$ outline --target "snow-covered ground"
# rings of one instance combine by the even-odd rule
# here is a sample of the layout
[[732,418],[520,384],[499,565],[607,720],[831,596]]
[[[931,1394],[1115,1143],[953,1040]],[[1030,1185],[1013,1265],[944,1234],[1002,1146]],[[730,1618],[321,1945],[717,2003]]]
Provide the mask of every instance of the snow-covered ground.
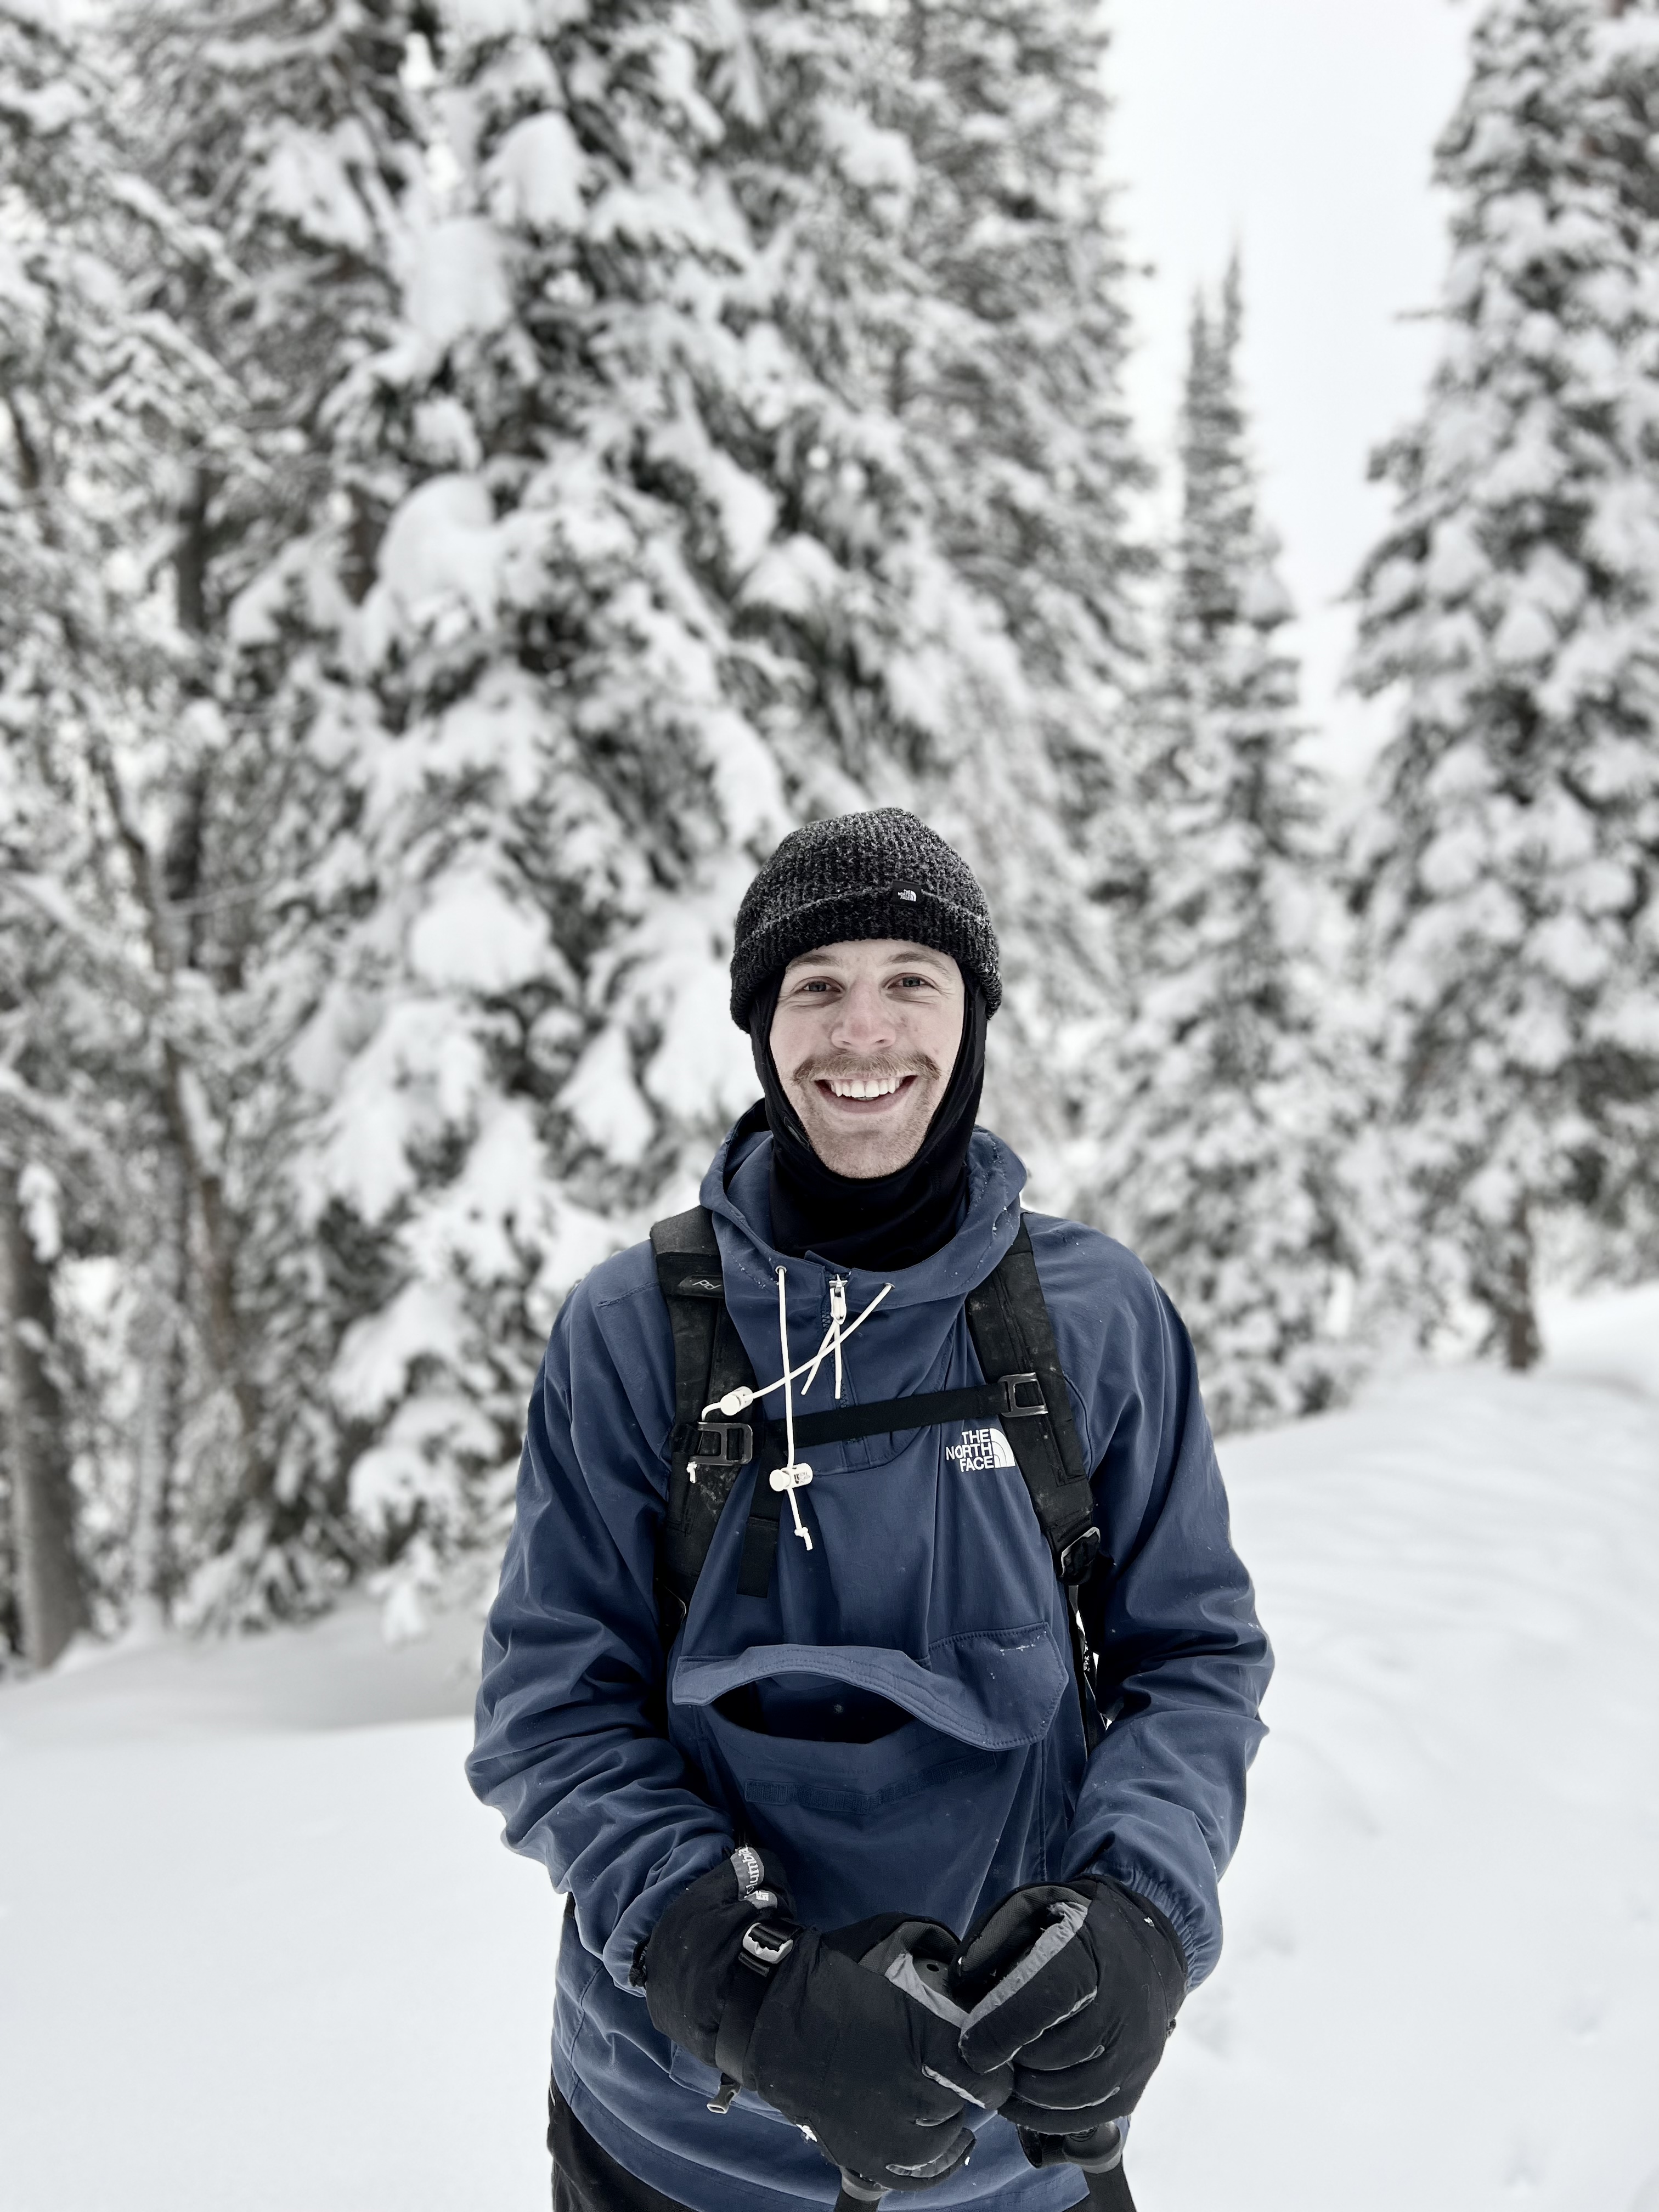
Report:
[[[1226,1448],[1238,1532],[1280,1655],[1243,1847],[1225,1886],[1230,1942],[1218,1977],[1192,2002],[1136,2126],[1132,2173],[1149,2212],[1659,2212],[1659,1289],[1551,1311],[1552,1366],[1526,1380],[1465,1369],[1399,1380],[1358,1409]],[[354,1607],[314,1630],[240,1644],[114,1655],[0,1691],[0,2208],[10,2212],[526,2212],[546,2203],[539,2131],[556,1910],[544,1878],[503,1851],[462,1781],[474,1630],[452,1619],[422,1642],[386,1650],[370,1610]]]
[[[1135,2130],[1133,2176],[1144,2212],[1659,2212],[1659,1402],[1628,1386],[1549,1372],[1526,1380],[1468,1370],[1421,1376],[1350,1412],[1234,1443],[1224,1453],[1239,1546],[1252,1565],[1279,1658],[1243,1845],[1224,1887],[1229,1942],[1218,1977],[1192,2000]],[[1646,1347],[1647,1375],[1659,1389],[1659,1327]],[[1638,1372],[1634,1340],[1620,1346],[1626,1377]],[[1595,1345],[1577,1340],[1562,1352],[1576,1366]]]

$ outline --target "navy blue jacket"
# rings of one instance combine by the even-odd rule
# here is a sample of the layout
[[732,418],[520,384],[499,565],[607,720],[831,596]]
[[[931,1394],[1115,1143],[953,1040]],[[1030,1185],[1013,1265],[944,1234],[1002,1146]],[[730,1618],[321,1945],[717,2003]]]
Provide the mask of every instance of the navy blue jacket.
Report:
[[[1060,1585],[1022,1478],[995,1424],[977,1421],[815,1448],[801,1502],[814,1548],[796,1540],[786,1510],[769,1596],[738,1595],[738,1561],[754,1477],[740,1475],[665,1670],[653,1583],[674,1404],[671,1331],[646,1244],[597,1267],[559,1314],[530,1408],[514,1528],[487,1631],[470,1781],[505,1820],[507,1843],[540,1859],[574,1902],[558,1966],[553,2071],[578,2118],[627,2170],[698,2212],[781,2212],[835,2200],[835,2172],[795,2129],[747,2091],[724,2118],[706,2109],[716,2076],[655,2032],[629,1975],[635,1948],[677,1892],[745,1838],[783,1859],[802,1919],[832,1927],[890,1909],[935,1918],[958,1930],[1018,1885],[1098,1870],[1152,1899],[1176,1925],[1196,1982],[1213,1966],[1222,1940],[1216,1884],[1236,1844],[1271,1658],[1238,1559],[1186,1330],[1147,1271],[1121,1246],[1075,1223],[1026,1216],[1115,1577],[1098,1626],[1103,1702],[1121,1709],[1091,1758],[1085,1753]],[[981,1382],[963,1300],[996,1266],[1017,1232],[1024,1168],[994,1136],[975,1133],[964,1224],[942,1250],[906,1271],[846,1349],[843,1401],[866,1402]],[[765,1135],[718,1154],[702,1191],[717,1226],[729,1309],[763,1385],[781,1373],[775,1270],[786,1267],[793,1358],[809,1358],[829,1324],[830,1267],[771,1249]],[[1083,2193],[1074,2169],[1030,2169],[1007,2124],[988,2118],[971,2162],[927,2202],[1054,2212]],[[823,1741],[811,1714],[858,1698],[884,1700],[909,1718],[872,1741]],[[855,1318],[888,1279],[853,1269],[847,1299]],[[769,1718],[763,1730],[731,1717],[749,1685]],[[801,1410],[832,1403],[828,1361]]]

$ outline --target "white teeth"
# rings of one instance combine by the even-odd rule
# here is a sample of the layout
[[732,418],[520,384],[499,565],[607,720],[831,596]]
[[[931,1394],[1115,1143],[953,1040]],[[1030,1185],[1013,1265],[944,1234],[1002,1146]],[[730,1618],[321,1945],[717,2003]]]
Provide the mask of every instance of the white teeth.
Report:
[[830,1087],[834,1095],[839,1097],[868,1099],[890,1095],[898,1090],[902,1078],[895,1077],[877,1079],[830,1079]]

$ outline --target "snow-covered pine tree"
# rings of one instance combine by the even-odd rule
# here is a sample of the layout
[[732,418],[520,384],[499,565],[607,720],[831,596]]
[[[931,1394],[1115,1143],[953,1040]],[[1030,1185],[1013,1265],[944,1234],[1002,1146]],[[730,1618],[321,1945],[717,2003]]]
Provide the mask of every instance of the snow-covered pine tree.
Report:
[[334,527],[326,572],[358,600],[368,586],[385,509],[371,474],[352,474],[337,431],[353,401],[353,374],[386,343],[404,269],[403,204],[422,174],[420,123],[406,76],[408,48],[432,13],[422,0],[240,0],[229,9],[206,0],[130,0],[118,18],[121,44],[133,78],[148,174],[169,203],[223,249],[210,264],[157,283],[158,295],[235,380],[246,418],[237,468],[207,453],[182,457],[172,563],[181,626],[202,645],[204,693],[232,645],[233,608],[257,581],[264,616],[276,586],[270,569],[297,540],[312,556],[319,528]]
[[[1124,685],[1139,651],[1126,502],[1145,473],[1127,432],[1120,384],[1125,343],[1121,258],[1102,176],[1104,35],[1092,0],[1000,0],[990,8],[933,0],[876,9],[855,3],[816,13],[837,39],[851,86],[834,96],[827,138],[836,191],[822,191],[825,143],[798,167],[796,226],[831,297],[850,300],[865,404],[896,420],[928,520],[925,552],[907,596],[946,623],[896,725],[915,724],[900,745],[921,809],[967,852],[986,883],[1002,927],[1007,997],[992,1036],[988,1115],[1021,1146],[1047,1199],[1072,1202],[1066,1141],[1093,1081],[1111,945],[1098,890],[1124,872],[1110,826],[1122,820]],[[793,9],[756,9],[757,39],[784,116],[804,52],[819,66],[828,37],[804,47]],[[844,353],[823,372],[840,388]]]
[[[1001,848],[1048,855],[1026,878],[1046,888],[1069,867],[1051,764],[1022,757],[1036,720],[1005,611],[951,554],[942,501],[904,424],[902,374],[932,283],[908,238],[917,167],[910,138],[875,113],[896,62],[888,13],[845,0],[698,15],[631,1],[532,30],[468,4],[447,15],[438,94],[453,185],[413,252],[407,337],[380,365],[386,416],[400,415],[412,489],[391,520],[361,626],[363,690],[318,733],[362,799],[337,865],[352,942],[306,1063],[331,1114],[313,1202],[356,1223],[392,1283],[347,1342],[337,1379],[344,1404],[374,1432],[355,1492],[396,1546],[420,1530],[440,1551],[469,1531],[516,1448],[525,1381],[558,1298],[590,1258],[687,1194],[719,1126],[753,1096],[754,1079],[723,1009],[729,922],[747,872],[796,817],[889,799],[921,805],[948,828],[995,823]],[[1015,904],[1009,934],[1036,927]]]
[[[1004,1039],[1024,1028],[1025,1048],[1004,1074],[1026,1101],[1000,1100],[1008,1126],[1031,1127],[1030,1055],[1036,1046],[1064,1117],[1098,1081],[1103,963],[1111,951],[1098,904],[1121,898],[1135,872],[1127,829],[1133,778],[1127,700],[1145,673],[1139,584],[1149,565],[1127,512],[1148,473],[1129,427],[1121,381],[1128,342],[1125,263],[1104,167],[1109,122],[1105,9],[1092,0],[910,0],[887,13],[894,52],[879,112],[908,137],[916,183],[904,240],[920,277],[918,306],[893,355],[897,410],[929,488],[946,557],[993,607],[1017,663],[1024,726],[987,734],[1012,754],[1012,791],[994,776],[977,820],[967,795],[988,780],[971,774],[951,796],[1008,922],[1012,1009]],[[1065,1077],[1054,1044],[1067,1035],[1096,1048]],[[1072,833],[1056,852],[1043,834],[1058,820]],[[1037,835],[1023,838],[1017,826],[1023,796]]]
[[[1100,0],[908,0],[888,14],[896,52],[879,81],[886,111],[913,147],[915,185],[903,240],[920,277],[924,320],[895,334],[898,411],[927,467],[941,541],[952,562],[1002,611],[1031,684],[1048,687],[1057,750],[1074,729],[1079,701],[1115,714],[1143,648],[1134,586],[1149,558],[1131,532],[1127,507],[1148,475],[1130,428],[1121,382],[1130,337],[1125,302],[1126,264],[1103,164],[1110,110],[1104,76],[1109,41]],[[1100,771],[1092,750],[1083,771]]]
[[1437,151],[1437,177],[1452,198],[1453,258],[1443,307],[1444,348],[1422,416],[1379,455],[1377,471],[1398,489],[1398,514],[1362,576],[1359,684],[1397,700],[1397,719],[1352,863],[1370,962],[1385,1001],[1394,1103],[1435,1313],[1485,1310],[1491,1340],[1516,1368],[1539,1357],[1535,1269],[1540,1237],[1565,1214],[1595,1215],[1613,1232],[1649,1220],[1659,1134],[1659,12],[1647,1],[1609,9],[1601,0],[1495,0],[1474,27],[1470,83]]
[[351,943],[303,1064],[331,1108],[313,1212],[355,1225],[387,1280],[343,1348],[336,1388],[374,1442],[356,1467],[354,1503],[415,1579],[479,1528],[516,1454],[525,1388],[559,1297],[592,1259],[684,1195],[714,1131],[752,1097],[753,1079],[724,1008],[723,940],[747,869],[791,823],[779,758],[787,750],[818,807],[861,803],[857,767],[879,748],[863,677],[882,650],[881,560],[908,532],[888,422],[842,403],[811,373],[780,325],[776,291],[720,158],[727,131],[763,120],[757,62],[742,23],[635,3],[593,8],[543,33],[501,28],[493,10],[455,8],[446,21],[439,104],[453,185],[414,246],[405,340],[380,366],[386,416],[400,414],[411,489],[392,519],[360,629],[364,689],[317,732],[359,798],[336,863]]
[[[325,1381],[342,1323],[336,1252],[302,1222],[291,1178],[306,1141],[307,1101],[293,1078],[287,1053],[319,988],[314,872],[332,811],[326,775],[307,740],[319,703],[339,678],[337,638],[367,586],[390,499],[356,417],[365,365],[389,338],[399,291],[403,204],[421,179],[422,152],[404,68],[419,11],[411,0],[250,0],[228,9],[197,0],[140,0],[118,19],[149,184],[214,250],[197,264],[158,270],[152,292],[229,379],[236,396],[234,449],[203,444],[173,455],[171,526],[165,541],[178,679],[189,703],[149,798],[165,838],[156,884],[197,1012],[198,1117],[211,1137],[229,1267],[200,1287],[234,1357],[251,1444],[233,1479],[177,1433],[155,1440],[159,1465],[179,1462],[172,1559],[153,1561],[194,1618],[244,1619],[313,1604],[356,1559],[343,1511],[344,1447]],[[170,1263],[180,1280],[197,1272],[190,1238],[177,1240]]]
[[[817,9],[774,5],[749,11],[763,99],[758,120],[738,117],[726,142],[735,191],[777,277],[776,312],[788,339],[841,404],[896,425],[916,522],[891,547],[882,569],[890,617],[856,674],[861,714],[879,736],[857,770],[871,790],[918,806],[965,850],[985,880],[1001,923],[1007,996],[994,1034],[987,1104],[1054,1194],[1064,1188],[1063,1146],[1087,1078],[1078,1048],[1098,1020],[1109,944],[1080,829],[1116,786],[1125,674],[1134,648],[1126,501],[1144,474],[1127,434],[1120,386],[1125,339],[1120,252],[1101,180],[1104,40],[1091,0],[1001,0],[991,9],[921,0],[895,9],[842,0]],[[780,748],[792,803],[814,811],[810,769],[790,760],[786,732]]]
[[1279,635],[1291,611],[1263,525],[1238,374],[1242,289],[1235,263],[1218,304],[1195,303],[1180,431],[1182,503],[1156,677],[1143,709],[1148,877],[1127,946],[1135,1011],[1099,1131],[1105,1167],[1096,1215],[1133,1245],[1168,1287],[1194,1334],[1208,1408],[1218,1429],[1235,1430],[1318,1408],[1337,1393],[1344,1362],[1327,1328],[1343,1250],[1334,1179],[1341,1114],[1323,957],[1330,875],[1317,780],[1303,750],[1296,667]]
[[[170,997],[172,943],[153,929],[152,856],[133,795],[177,705],[149,607],[144,551],[157,526],[155,479],[177,441],[205,440],[223,410],[224,388],[178,327],[137,295],[134,277],[197,250],[134,174],[116,122],[119,95],[94,41],[30,0],[8,0],[0,9],[0,739],[3,739],[4,971],[0,1002],[4,1059],[0,1159],[21,1234],[11,1241],[10,1291],[38,1355],[33,1375],[13,1374],[19,1406],[27,1398],[33,1463],[58,1484],[97,1419],[63,1383],[76,1352],[60,1328],[63,1266],[112,1250],[126,1266],[129,1294],[112,1319],[143,1328],[163,1297],[149,1273],[167,1156],[182,1162],[188,1199],[210,1173],[193,1119],[185,1024]],[[119,1450],[91,1465],[85,1489],[104,1538],[125,1513],[131,1456]],[[72,1517],[60,1503],[27,1519],[60,1543]],[[57,1602],[41,1650],[57,1642],[76,1608]],[[119,1540],[114,1576],[100,1577],[103,1596],[118,1596]],[[54,1219],[53,1190],[73,1198]],[[70,1434],[47,1435],[60,1413]],[[81,1565],[92,1533],[82,1520]]]

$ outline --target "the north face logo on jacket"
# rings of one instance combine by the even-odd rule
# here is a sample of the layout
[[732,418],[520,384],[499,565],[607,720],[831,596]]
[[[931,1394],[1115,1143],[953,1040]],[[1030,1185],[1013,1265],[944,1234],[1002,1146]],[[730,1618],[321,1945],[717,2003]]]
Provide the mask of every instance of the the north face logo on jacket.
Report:
[[960,1443],[945,1447],[945,1458],[957,1463],[965,1473],[999,1468],[1015,1468],[1018,1462],[1001,1426],[965,1430]]

